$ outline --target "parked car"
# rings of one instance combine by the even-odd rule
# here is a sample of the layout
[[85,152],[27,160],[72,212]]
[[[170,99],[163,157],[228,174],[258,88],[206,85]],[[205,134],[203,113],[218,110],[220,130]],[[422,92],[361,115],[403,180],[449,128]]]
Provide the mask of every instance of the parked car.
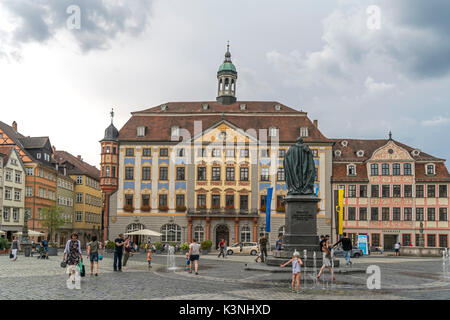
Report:
[[[245,242],[241,243],[236,243],[232,245],[227,248],[227,253],[228,255],[237,254],[244,254],[257,255],[259,251],[258,246],[256,242]],[[241,249],[241,244],[242,246],[242,252]]]
[[[354,246],[351,251],[351,257],[353,258],[357,258],[363,256],[363,250],[355,246]],[[339,247],[334,249],[334,256],[337,257],[343,257],[343,252],[342,247]]]

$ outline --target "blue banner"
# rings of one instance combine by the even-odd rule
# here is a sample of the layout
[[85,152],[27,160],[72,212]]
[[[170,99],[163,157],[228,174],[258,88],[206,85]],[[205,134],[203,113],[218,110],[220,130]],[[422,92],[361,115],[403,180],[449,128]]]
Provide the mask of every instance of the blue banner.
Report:
[[273,189],[272,187],[268,188],[267,188],[266,207],[266,232],[270,232],[270,220],[271,208],[271,204]]

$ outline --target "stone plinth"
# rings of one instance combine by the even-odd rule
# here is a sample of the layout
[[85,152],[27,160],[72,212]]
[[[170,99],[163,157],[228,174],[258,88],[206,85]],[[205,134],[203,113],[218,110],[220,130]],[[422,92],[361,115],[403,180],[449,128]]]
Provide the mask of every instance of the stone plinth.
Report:
[[444,248],[438,248],[418,247],[401,247],[400,250],[400,256],[405,256],[426,257],[442,257],[442,253],[444,250]]
[[[304,250],[307,250],[306,267],[313,267],[313,255],[316,251],[316,266],[319,267],[322,265],[322,252],[319,251],[319,238],[317,234],[317,203],[321,200],[313,195],[288,195],[285,199],[286,204],[285,227],[285,233],[282,242],[282,250],[273,252],[272,256],[268,256],[266,262],[268,266],[278,266],[291,258],[296,249],[300,254],[300,258],[304,261]],[[339,260],[334,260],[335,266],[339,266]]]

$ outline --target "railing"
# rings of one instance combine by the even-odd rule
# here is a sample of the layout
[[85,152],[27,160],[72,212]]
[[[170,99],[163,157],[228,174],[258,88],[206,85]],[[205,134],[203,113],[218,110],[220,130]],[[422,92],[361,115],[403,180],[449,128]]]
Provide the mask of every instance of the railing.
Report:
[[244,210],[246,209],[229,209],[225,208],[211,209],[187,208],[187,215],[191,215],[216,216],[258,216],[258,210],[256,209]]

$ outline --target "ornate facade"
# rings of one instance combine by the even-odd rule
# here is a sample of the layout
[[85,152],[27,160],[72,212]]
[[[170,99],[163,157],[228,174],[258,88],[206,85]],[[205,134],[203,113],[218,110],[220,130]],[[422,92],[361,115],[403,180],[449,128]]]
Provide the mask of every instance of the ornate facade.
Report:
[[344,231],[354,237],[358,234],[368,235],[370,244],[375,247],[382,247],[387,250],[392,249],[396,242],[400,242],[402,246],[448,247],[448,241],[450,234],[450,226],[448,220],[450,175],[444,163],[444,159],[437,158],[394,140],[390,138],[385,140],[366,140],[344,139],[335,140],[333,151],[333,188],[336,200],[336,190],[344,188]]
[[145,110],[134,112],[129,120],[119,132],[112,124],[106,129],[104,138],[101,142],[102,158],[101,186],[105,197],[104,211],[106,236],[111,239],[119,233],[145,227],[162,233],[161,242],[190,242],[194,237],[200,240],[210,239],[215,245],[223,236],[229,244],[241,241],[256,241],[260,233],[265,231],[265,206],[268,187],[273,187],[273,198],[271,206],[271,225],[270,240],[272,245],[279,233],[284,233],[284,206],[282,199],[286,192],[282,161],[288,148],[301,136],[314,152],[317,175],[315,186],[316,192],[321,200],[318,210],[318,228],[321,233],[331,234],[333,229],[331,215],[331,173],[332,141],[325,137],[303,111],[298,111],[275,101],[237,101],[235,96],[237,76],[236,68],[231,61],[231,55],[227,49],[224,62],[217,73],[218,85],[217,101],[191,102],[170,102]]

